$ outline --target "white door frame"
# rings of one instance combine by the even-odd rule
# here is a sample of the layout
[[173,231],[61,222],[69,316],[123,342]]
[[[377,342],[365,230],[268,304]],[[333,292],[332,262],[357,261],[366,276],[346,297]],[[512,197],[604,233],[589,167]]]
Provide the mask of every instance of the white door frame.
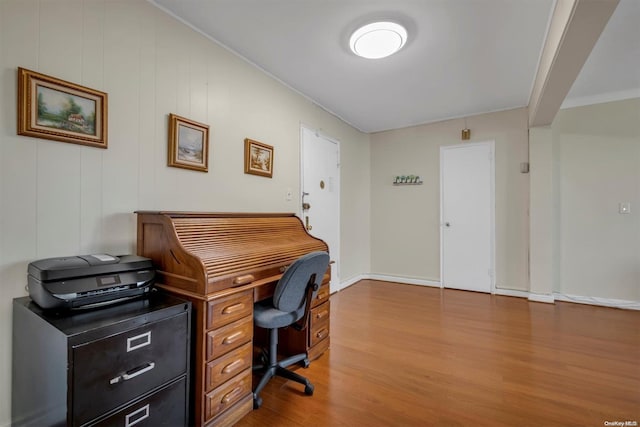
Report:
[[[321,131],[303,123],[300,123],[300,180],[299,191],[300,199],[298,204],[297,213],[300,219],[304,222],[304,213],[302,209],[302,193],[304,190],[304,130],[314,133],[319,137],[321,137],[336,145],[338,151],[337,155],[338,167],[338,172],[340,176],[339,184],[337,189],[338,193],[338,214],[337,218],[338,240],[338,245],[341,246],[341,231],[340,227],[341,221],[341,173],[340,169],[341,159],[341,146],[340,141],[328,135]],[[341,259],[341,247],[338,247],[337,256],[331,255],[332,261],[335,261],[335,270],[337,275],[335,283],[335,288],[330,291],[340,291],[343,287],[340,279]]]
[[494,295],[496,287],[495,248],[496,233],[495,220],[495,140],[480,142],[440,146],[440,287],[444,289],[444,221],[445,223],[443,206],[444,200],[443,188],[444,186],[444,170],[443,166],[444,158],[444,154],[445,150],[462,149],[475,146],[488,146],[490,153],[490,244],[490,267],[491,271],[490,280],[490,293]]

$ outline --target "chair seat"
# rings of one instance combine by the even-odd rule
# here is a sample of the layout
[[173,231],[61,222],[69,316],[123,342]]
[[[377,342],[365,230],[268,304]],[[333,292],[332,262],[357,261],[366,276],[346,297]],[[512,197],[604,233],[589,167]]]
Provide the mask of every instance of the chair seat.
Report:
[[258,303],[254,305],[254,322],[256,326],[267,329],[280,328],[291,325],[299,320],[304,314],[304,307],[301,308],[293,312],[285,312],[274,308],[273,304],[270,300],[263,303]]

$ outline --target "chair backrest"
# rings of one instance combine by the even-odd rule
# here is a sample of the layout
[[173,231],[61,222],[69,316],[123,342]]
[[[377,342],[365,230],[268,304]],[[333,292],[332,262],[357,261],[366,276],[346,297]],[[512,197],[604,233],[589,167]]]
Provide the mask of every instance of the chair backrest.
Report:
[[278,283],[274,292],[273,300],[273,304],[276,309],[287,312],[294,312],[303,307],[304,302],[306,297],[307,289],[311,277],[315,277],[313,282],[319,286],[321,285],[323,278],[329,264],[329,256],[327,252],[319,251],[315,251],[303,256],[293,262],[284,273]]

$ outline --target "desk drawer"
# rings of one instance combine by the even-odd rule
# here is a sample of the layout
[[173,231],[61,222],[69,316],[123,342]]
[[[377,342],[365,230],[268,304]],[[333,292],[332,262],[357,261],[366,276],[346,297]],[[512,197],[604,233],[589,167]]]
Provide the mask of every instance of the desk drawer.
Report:
[[316,307],[311,310],[310,317],[310,325],[312,329],[317,325],[322,323],[327,322],[330,316],[330,304],[328,300],[326,303]]
[[251,341],[253,333],[253,320],[251,315],[225,326],[208,332],[206,336],[206,360],[208,361],[225,354],[243,344]]
[[205,422],[231,407],[244,397],[251,393],[251,369],[247,369],[246,371],[233,379],[215,389],[211,392],[205,395]]
[[310,315],[309,343],[311,347],[315,346],[321,341],[329,336],[330,318],[330,301],[328,301],[323,304],[312,309]]
[[253,312],[253,292],[250,290],[235,294],[208,302],[207,307],[207,330],[211,329],[215,329],[247,316],[251,316]]
[[186,379],[183,377],[179,380],[141,400],[123,409],[103,420],[89,425],[104,427],[108,426],[119,427],[160,427],[164,426],[169,427],[184,426],[187,422]]
[[239,348],[219,358],[207,363],[205,371],[206,372],[205,383],[205,390],[207,393],[239,373],[252,366],[252,343],[247,343]]
[[329,336],[329,322],[320,326],[316,329],[312,329],[310,332],[310,346],[312,347],[316,345],[324,339]]
[[187,364],[187,356],[188,316],[186,312],[171,318],[153,323],[106,338],[74,347],[71,365],[73,394],[73,413],[74,423],[82,424],[160,386],[186,372]]
[[311,307],[316,307],[324,302],[329,300],[330,294],[329,282],[321,286],[312,302]]

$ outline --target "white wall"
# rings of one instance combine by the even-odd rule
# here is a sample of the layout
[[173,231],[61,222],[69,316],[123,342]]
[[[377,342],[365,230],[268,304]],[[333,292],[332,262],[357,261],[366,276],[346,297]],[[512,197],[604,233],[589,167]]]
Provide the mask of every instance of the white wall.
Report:
[[[370,183],[369,138],[143,0],[70,0],[66,1],[0,0],[0,343],[0,426],[10,423],[11,346],[11,299],[25,295],[27,263],[38,258],[97,252],[118,254],[135,252],[135,209],[153,209],[215,211],[299,211],[299,139],[301,122],[341,141],[342,184],[341,227],[342,276],[344,280],[369,272],[369,233]],[[109,93],[109,146],[107,150],[45,140],[16,136],[16,70],[19,66]],[[210,125],[209,174],[167,167],[167,115],[172,112]],[[275,146],[274,179],[243,174],[243,140],[247,137]],[[285,201],[286,189],[293,189],[294,201]]]
[[[371,135],[372,181],[371,229],[372,239],[372,273],[419,280],[440,281],[439,216],[440,212],[439,149],[445,145],[461,144],[461,131],[465,126],[465,120],[459,119],[379,133]],[[471,142],[496,140],[496,284],[498,288],[528,290],[528,217],[529,175],[520,173],[520,163],[527,161],[527,110],[523,108],[508,111],[478,115],[466,119],[466,125],[471,131]],[[393,176],[415,174],[423,178],[424,184],[420,186],[392,186]]]
[[[554,183],[558,201],[555,205],[555,253],[559,254],[553,288],[555,292],[565,295],[634,301],[640,301],[640,127],[640,98],[561,110],[552,124],[554,167]],[[631,214],[621,214],[618,211],[620,202],[631,202]]]

